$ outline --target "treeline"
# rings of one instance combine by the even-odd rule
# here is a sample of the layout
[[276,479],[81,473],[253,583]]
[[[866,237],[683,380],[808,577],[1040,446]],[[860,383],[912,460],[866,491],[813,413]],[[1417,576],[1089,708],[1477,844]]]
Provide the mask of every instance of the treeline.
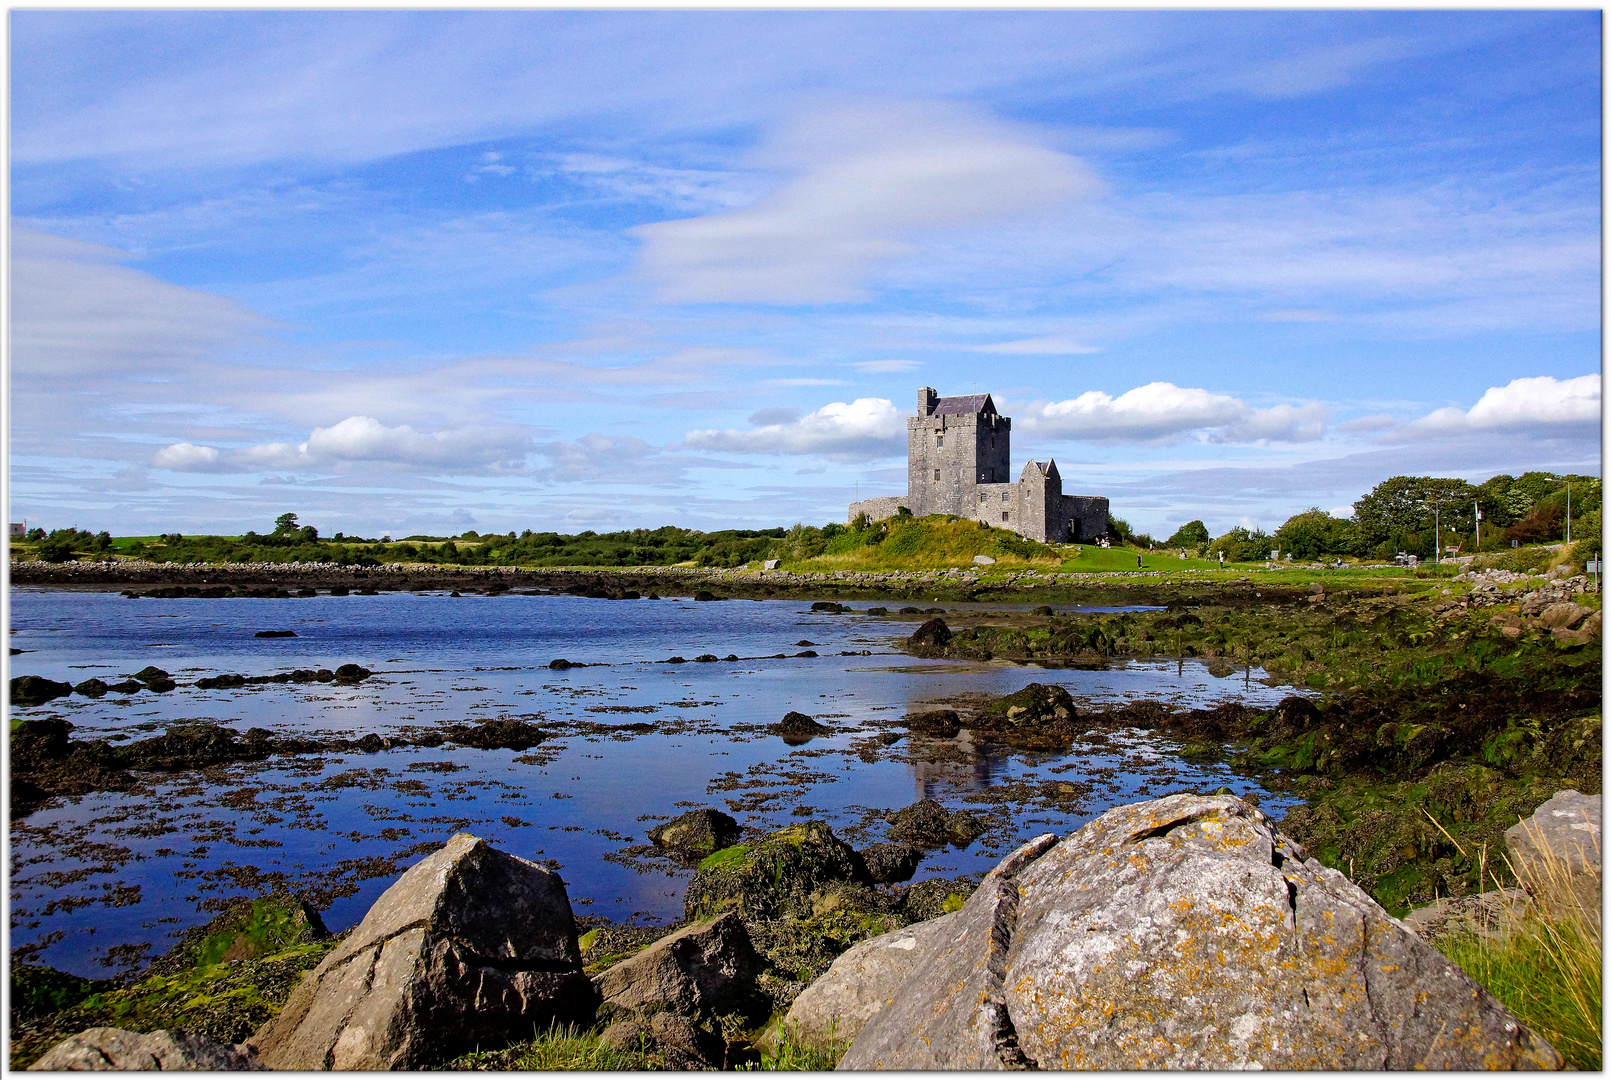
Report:
[[1466,553],[1501,550],[1515,545],[1556,542],[1566,539],[1569,519],[1572,540],[1585,544],[1579,554],[1598,553],[1601,533],[1601,481],[1598,477],[1532,471],[1517,477],[1501,474],[1475,486],[1461,479],[1400,476],[1385,480],[1354,504],[1351,517],[1336,517],[1315,506],[1292,517],[1273,533],[1238,526],[1212,541],[1202,521],[1189,522],[1163,543],[1167,547],[1184,548],[1213,557],[1223,550],[1228,561],[1255,561],[1269,558],[1273,550],[1300,560],[1339,556],[1387,561],[1402,552],[1425,560],[1433,557],[1438,542]]

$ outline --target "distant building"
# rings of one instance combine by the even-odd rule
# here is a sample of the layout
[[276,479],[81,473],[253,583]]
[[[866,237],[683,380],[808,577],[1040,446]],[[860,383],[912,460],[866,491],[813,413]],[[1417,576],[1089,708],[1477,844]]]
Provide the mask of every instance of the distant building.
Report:
[[25,536],[27,531],[26,521],[22,522],[9,522],[9,536],[12,538],[21,538]]
[[848,508],[851,519],[864,512],[872,521],[892,517],[904,506],[914,515],[945,514],[986,522],[1040,542],[1056,543],[1094,540],[1108,533],[1109,500],[1105,497],[1064,495],[1055,461],[1027,462],[1016,481],[1011,480],[1010,418],[999,415],[990,394],[940,398],[932,387],[919,388],[917,416],[908,418],[908,491],[905,497],[882,497],[855,502]]

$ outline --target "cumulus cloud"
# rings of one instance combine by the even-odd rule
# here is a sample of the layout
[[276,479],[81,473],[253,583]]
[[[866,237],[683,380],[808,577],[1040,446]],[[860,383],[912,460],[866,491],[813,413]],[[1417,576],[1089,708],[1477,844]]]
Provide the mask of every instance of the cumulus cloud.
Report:
[[755,454],[815,455],[838,461],[851,462],[872,460],[903,452],[905,441],[905,420],[890,399],[860,398],[850,403],[834,402],[797,420],[758,425],[748,430],[703,430],[689,432],[683,442],[691,448]]
[[1545,434],[1599,426],[1601,414],[1601,376],[1587,375],[1564,380],[1548,376],[1518,378],[1503,387],[1491,387],[1468,412],[1453,407],[1439,409],[1408,425],[1397,437],[1456,435],[1482,431],[1504,431]]
[[1155,381],[1115,397],[1101,391],[1090,391],[1075,399],[1029,406],[1020,422],[1025,430],[1041,435],[1101,443],[1164,443],[1193,439],[1222,443],[1303,442],[1318,440],[1324,433],[1328,410],[1313,402],[1298,406],[1284,404],[1260,409],[1230,395]]
[[535,445],[530,436],[509,428],[476,426],[421,432],[408,425],[387,426],[369,416],[352,416],[330,427],[314,429],[305,442],[297,445],[273,442],[226,450],[183,442],[160,449],[151,460],[154,466],[175,471],[210,472],[245,472],[273,468],[327,468],[366,464],[396,465],[422,467],[443,472],[493,473],[522,471]]
[[644,242],[638,268],[657,284],[661,299],[672,302],[759,302],[785,304],[852,301],[866,295],[857,282],[871,268],[914,251],[910,237],[918,231],[967,225],[1046,207],[1097,188],[1093,175],[1078,159],[1037,144],[1029,133],[970,110],[931,104],[831,110],[807,118],[783,132],[769,151],[773,162],[800,175],[748,209],[639,226],[631,231]]

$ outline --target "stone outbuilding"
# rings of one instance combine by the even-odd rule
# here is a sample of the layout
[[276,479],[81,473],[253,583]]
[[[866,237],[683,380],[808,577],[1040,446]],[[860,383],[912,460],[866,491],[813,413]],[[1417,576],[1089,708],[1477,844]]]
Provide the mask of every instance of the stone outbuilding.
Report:
[[1010,448],[1011,419],[999,414],[990,393],[940,398],[932,387],[920,387],[917,414],[908,419],[908,491],[906,495],[869,499],[850,504],[849,519],[865,512],[872,521],[892,517],[904,506],[915,516],[946,514],[985,522],[1037,541],[1049,543],[1092,541],[1108,533],[1109,500],[1101,496],[1063,495],[1062,480],[1054,460],[1027,462],[1015,481],[1012,476]]

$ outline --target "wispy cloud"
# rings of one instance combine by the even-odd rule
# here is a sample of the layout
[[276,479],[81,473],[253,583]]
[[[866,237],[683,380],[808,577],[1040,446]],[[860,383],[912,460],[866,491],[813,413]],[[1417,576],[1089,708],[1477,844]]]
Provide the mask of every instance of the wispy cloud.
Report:
[[876,265],[913,252],[912,235],[921,230],[972,225],[1028,210],[1040,209],[1097,189],[1095,177],[1078,159],[1036,143],[1031,135],[977,111],[933,104],[848,108],[812,115],[783,130],[767,154],[780,165],[803,173],[754,206],[734,212],[640,226],[631,231],[645,242],[638,261],[640,271],[655,283],[660,299],[669,302],[755,302],[793,304],[853,301],[867,298],[860,278]]
[[537,448],[531,436],[514,430],[480,426],[424,432],[405,424],[388,426],[369,416],[351,416],[330,427],[314,429],[301,444],[267,443],[226,450],[183,442],[164,447],[152,457],[152,466],[175,471],[218,472],[246,472],[270,469],[324,469],[359,464],[415,466],[446,474],[501,473],[524,470],[528,455]]

